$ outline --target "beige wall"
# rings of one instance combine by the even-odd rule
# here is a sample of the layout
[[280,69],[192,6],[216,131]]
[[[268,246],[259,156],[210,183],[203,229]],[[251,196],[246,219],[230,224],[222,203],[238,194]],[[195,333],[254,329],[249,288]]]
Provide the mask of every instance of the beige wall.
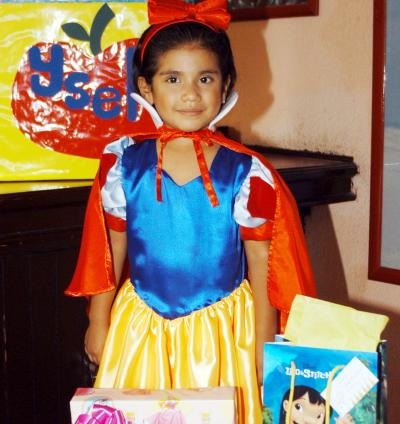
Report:
[[397,424],[400,413],[399,389],[400,375],[399,355],[400,321],[399,316],[400,286],[367,280],[369,214],[372,53],[372,34],[373,0],[320,0],[320,13],[318,17],[295,18],[233,23],[229,31],[233,46],[239,74],[238,89],[240,96],[239,106],[225,122],[240,130],[243,142],[297,149],[305,149],[353,156],[360,173],[354,180],[354,188],[357,194],[357,201],[314,208],[306,226],[307,240],[317,281],[320,297],[358,307],[366,310],[385,313],[392,318],[385,334],[390,344],[389,388],[390,392],[389,424]]

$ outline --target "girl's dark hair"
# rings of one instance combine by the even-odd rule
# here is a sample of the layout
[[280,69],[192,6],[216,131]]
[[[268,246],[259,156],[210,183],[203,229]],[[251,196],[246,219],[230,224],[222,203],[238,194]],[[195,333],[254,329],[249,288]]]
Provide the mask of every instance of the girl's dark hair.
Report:
[[[315,404],[320,405],[320,404],[325,405],[325,400],[318,391],[310,387],[301,385],[294,386],[293,402],[306,394],[308,394],[309,399],[311,404]],[[283,406],[283,402],[289,399],[290,389],[286,391],[286,392],[282,399],[280,413],[279,424],[285,424],[286,412]]]
[[139,40],[133,56],[133,79],[134,91],[139,92],[137,84],[139,76],[144,77],[147,83],[151,84],[153,77],[157,70],[160,56],[169,50],[178,48],[184,45],[192,44],[197,45],[214,53],[218,60],[223,82],[224,83],[230,78],[227,94],[229,95],[236,81],[236,71],[232,52],[228,36],[223,30],[215,31],[207,26],[197,22],[179,22],[165,27],[160,30],[151,38],[146,47],[142,63],[141,58],[141,54],[142,46],[148,32],[151,27],[144,32]]

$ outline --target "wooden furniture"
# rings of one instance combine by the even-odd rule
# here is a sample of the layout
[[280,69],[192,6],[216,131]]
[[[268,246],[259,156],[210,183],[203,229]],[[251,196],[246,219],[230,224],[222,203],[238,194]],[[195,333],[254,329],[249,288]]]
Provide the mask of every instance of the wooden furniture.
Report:
[[[85,207],[90,188],[90,181],[72,182],[0,183],[0,309],[1,335],[0,339],[1,371],[0,415],[2,424],[13,424],[25,422],[47,424],[67,424],[69,420],[69,401],[76,387],[92,385],[90,372],[83,355],[83,339],[86,326],[85,300],[65,297],[63,292],[72,276],[78,253]],[[293,191],[303,215],[314,205],[353,200],[356,196],[352,191],[352,178],[357,172],[357,168],[351,159],[295,152],[268,151],[268,157],[279,170]],[[259,149],[266,153],[267,149]]]

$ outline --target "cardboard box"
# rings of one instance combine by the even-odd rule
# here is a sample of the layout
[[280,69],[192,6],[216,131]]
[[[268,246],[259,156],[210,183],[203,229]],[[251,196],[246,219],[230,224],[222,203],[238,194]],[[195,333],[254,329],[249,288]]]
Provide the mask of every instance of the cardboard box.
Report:
[[78,388],[70,403],[72,424],[88,422],[89,418],[104,414],[113,414],[120,417],[110,421],[109,417],[105,422],[112,424],[116,423],[133,424],[235,424],[236,420],[236,393],[235,388],[227,387],[219,387],[216,388],[156,390],[134,389],[124,389]]

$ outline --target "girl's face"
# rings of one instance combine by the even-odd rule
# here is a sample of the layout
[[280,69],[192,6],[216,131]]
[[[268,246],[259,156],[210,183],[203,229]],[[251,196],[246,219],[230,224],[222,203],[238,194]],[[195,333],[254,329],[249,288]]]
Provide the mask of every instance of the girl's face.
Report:
[[229,81],[223,84],[217,58],[214,53],[197,45],[186,45],[179,48],[169,50],[160,56],[157,70],[150,85],[146,83],[144,77],[139,77],[138,84],[141,94],[149,103],[153,104],[165,124],[170,127],[184,131],[196,131],[207,127],[220,110],[222,102],[225,98]]
[[[325,416],[325,405],[322,403],[318,404],[316,403],[314,404],[310,402],[308,393],[305,393],[303,396],[293,401],[291,413],[290,424],[323,424]],[[287,409],[289,403],[287,399],[283,403],[284,410],[288,413]]]

